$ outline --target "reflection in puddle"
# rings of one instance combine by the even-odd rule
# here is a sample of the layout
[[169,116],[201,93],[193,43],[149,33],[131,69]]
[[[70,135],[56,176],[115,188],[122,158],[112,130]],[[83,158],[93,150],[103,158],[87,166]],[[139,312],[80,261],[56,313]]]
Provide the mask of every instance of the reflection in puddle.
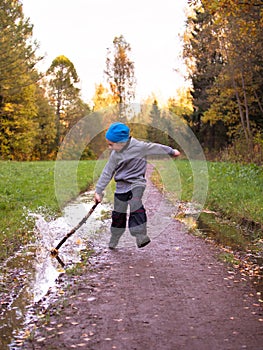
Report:
[[[57,244],[85,215],[94,203],[92,199],[93,195],[90,193],[86,193],[81,196],[77,200],[66,207],[63,216],[53,221],[47,222],[41,215],[35,214],[30,214],[36,218],[35,230],[36,238],[36,243],[25,247],[15,255],[11,257],[0,266],[0,350],[17,349],[15,344],[9,345],[12,341],[16,337],[32,316],[31,307],[45,296],[49,290],[56,287],[56,281],[58,277],[63,271],[57,260],[51,257],[50,252]],[[106,244],[108,237],[101,236],[102,228],[108,224],[101,218],[105,218],[105,213],[110,212],[110,206],[105,204],[100,204],[95,210],[84,225],[73,235],[71,236],[59,250],[59,255],[65,264],[71,264],[80,261],[80,251],[85,248],[88,242],[99,239],[101,245]]]
[[223,253],[221,256],[225,262],[234,264],[235,258],[241,272],[249,277],[256,290],[260,302],[262,303],[263,297],[263,240],[258,238],[253,240],[251,237],[255,233],[221,218],[220,216],[213,212],[208,210],[203,210],[197,220],[195,214],[197,213],[192,203],[183,203],[178,206],[179,210],[175,217],[178,220],[185,224],[189,231],[195,232],[195,234],[199,235],[215,243],[224,248]]

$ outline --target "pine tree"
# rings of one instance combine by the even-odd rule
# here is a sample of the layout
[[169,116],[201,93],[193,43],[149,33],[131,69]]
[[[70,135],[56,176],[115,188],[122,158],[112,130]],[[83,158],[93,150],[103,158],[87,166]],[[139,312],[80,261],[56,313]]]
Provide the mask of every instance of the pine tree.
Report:
[[81,102],[79,94],[81,90],[75,85],[79,82],[79,78],[73,63],[66,57],[62,55],[54,59],[46,74],[49,80],[49,93],[52,103],[55,108],[56,112],[56,143],[57,149],[61,142],[67,131],[70,127],[72,123],[71,116],[75,121],[79,118],[74,115],[74,117],[67,113],[67,110],[72,109],[73,104],[75,107]]
[[38,47],[37,43],[32,39],[33,26],[30,24],[29,19],[25,19],[23,13],[23,8],[21,2],[17,0],[1,0],[0,9],[0,88],[0,92],[2,103],[9,96],[19,92],[23,88],[29,85],[38,79],[38,75],[34,67],[41,57],[36,57],[36,51]]
[[55,141],[56,134],[55,119],[55,110],[50,104],[48,100],[45,95],[46,93],[44,88],[37,86],[36,93],[36,104],[38,108],[37,113],[35,120],[37,126],[37,130],[34,147],[34,152],[33,154],[34,160],[39,160],[54,159],[56,154]]
[[0,156],[4,159],[13,159],[24,160],[31,159],[34,146],[35,132],[35,118],[37,111],[37,107],[35,103],[35,83],[38,79],[38,75],[34,65],[42,58],[37,58],[35,54],[38,45],[32,41],[32,30],[33,28],[28,19],[24,18],[22,5],[20,1],[8,0],[2,0],[0,4]]
[[154,100],[152,107],[149,114],[150,118],[150,122],[148,128],[148,137],[149,141],[159,143],[166,144],[167,142],[167,135],[165,135],[164,130],[165,132],[166,123],[165,118],[162,118],[162,112],[159,107],[158,105],[158,101]]

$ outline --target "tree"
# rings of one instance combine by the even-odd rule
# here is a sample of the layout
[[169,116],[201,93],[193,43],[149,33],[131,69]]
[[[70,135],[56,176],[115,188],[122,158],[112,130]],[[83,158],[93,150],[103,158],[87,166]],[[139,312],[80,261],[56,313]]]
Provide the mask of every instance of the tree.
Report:
[[[189,38],[185,45],[185,55],[191,68],[190,76],[192,80],[193,90],[193,104],[195,108],[192,119],[198,127],[195,131],[202,135],[203,141],[221,137],[223,129],[222,124],[231,140],[235,137],[245,140],[247,149],[253,155],[253,142],[255,130],[261,127],[263,118],[262,95],[263,61],[262,62],[263,44],[262,36],[263,32],[262,1],[255,0],[242,2],[238,0],[217,1],[203,0],[201,1],[188,1],[191,3],[200,6],[195,10],[196,18],[189,18],[188,25]],[[208,138],[207,132],[211,134]]]
[[197,9],[193,16],[189,16],[187,23],[188,27],[187,32],[185,35],[184,50],[184,55],[189,71],[189,77],[192,82],[192,88],[191,93],[193,100],[194,111],[186,119],[198,138],[204,147],[212,148],[212,144],[207,142],[208,140],[207,134],[210,132],[215,135],[216,131],[211,129],[217,128],[216,122],[211,128],[209,124],[204,125],[203,119],[202,118],[204,114],[210,107],[210,101],[208,97],[209,89],[213,86],[225,63],[222,56],[217,38],[214,34],[216,27],[214,23],[213,16],[202,9]]
[[95,93],[92,99],[94,105],[93,107],[93,111],[99,111],[101,110],[115,105],[118,104],[118,98],[112,94],[111,94],[107,88],[102,85],[104,84],[98,84],[100,85],[96,85]]
[[37,107],[35,101],[35,85],[31,85],[22,89],[19,94],[12,95],[4,105],[1,110],[0,129],[0,154],[3,159],[18,160],[28,160],[32,159],[37,126],[35,119],[37,112]]
[[[216,16],[219,26],[215,34],[220,45],[225,64],[216,83],[210,90],[209,97],[212,102],[210,110],[206,112],[204,117],[206,121],[214,122],[223,111],[227,117],[227,122],[232,124],[231,131],[232,135],[239,138],[241,137],[245,140],[248,152],[252,155],[254,154],[253,145],[255,132],[262,122],[263,116],[262,101],[260,91],[262,91],[263,63],[262,57],[263,51],[263,39],[262,41],[263,28],[262,24],[263,20],[263,3],[256,0],[248,2],[241,2],[236,0],[232,0],[222,6],[218,7],[218,5],[211,8],[210,4],[204,3],[208,11]],[[213,114],[221,104],[221,113]]]
[[152,106],[152,107],[149,113],[150,118],[150,122],[148,128],[148,139],[152,142],[167,144],[168,140],[168,135],[164,132],[167,131],[167,122],[166,118],[165,111],[161,111],[161,109],[159,109],[158,102],[157,100],[154,100]]
[[177,91],[177,97],[175,98],[169,98],[167,104],[167,108],[168,108],[170,112],[174,113],[176,115],[184,118],[189,122],[188,116],[192,114],[193,110],[191,93],[190,88],[179,88]]
[[80,89],[75,86],[79,81],[79,78],[72,62],[65,56],[61,55],[54,59],[46,74],[49,79],[50,93],[50,97],[53,104],[56,110],[56,146],[58,147],[70,125],[70,116],[66,112],[68,108],[72,108],[72,104],[80,101],[79,95]]
[[152,142],[160,142],[160,140],[158,140],[159,136],[160,125],[161,121],[161,111],[158,106],[158,101],[156,100],[154,100],[152,104],[152,107],[149,114],[150,118],[150,121],[148,131],[148,139]]
[[108,49],[106,61],[106,70],[103,72],[105,73],[112,92],[115,97],[116,97],[119,104],[119,115],[121,119],[125,119],[125,114],[127,111],[128,104],[134,99],[135,95],[135,86],[136,82],[134,72],[134,64],[129,57],[131,50],[130,44],[128,44],[122,35],[119,37],[115,37],[113,41],[113,50]]
[[34,118],[36,125],[36,131],[37,131],[34,144],[34,150],[33,157],[35,160],[39,160],[54,159],[56,154],[55,141],[56,134],[55,115],[55,110],[50,104],[48,100],[45,95],[45,90],[43,87],[37,86],[36,91],[36,104],[38,108],[36,117]]
[[32,38],[33,26],[30,24],[29,19],[24,18],[22,5],[20,1],[8,0],[1,0],[0,9],[0,94],[2,103],[4,102],[6,97],[18,92],[23,88],[29,85],[33,82],[37,81],[38,75],[34,68],[37,62],[43,58],[35,56],[38,45]]
[[33,27],[29,22],[29,20],[24,18],[22,5],[20,1],[8,0],[1,0],[0,7],[0,156],[5,159],[27,160],[32,158],[34,143],[36,132],[36,125],[35,118],[37,111],[35,95],[36,87],[35,82],[38,80],[39,76],[35,68],[36,63],[42,58],[35,56],[37,46],[36,42],[32,41],[32,33]]

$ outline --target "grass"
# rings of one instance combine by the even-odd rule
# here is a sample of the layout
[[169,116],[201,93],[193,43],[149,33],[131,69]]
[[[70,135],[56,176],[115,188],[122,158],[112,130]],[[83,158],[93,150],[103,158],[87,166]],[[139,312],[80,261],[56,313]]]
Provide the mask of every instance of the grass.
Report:
[[212,209],[221,211],[226,215],[235,218],[239,222],[243,220],[244,218],[249,221],[254,221],[263,224],[263,175],[262,168],[254,165],[245,165],[226,163],[209,163],[209,178],[210,176],[208,203]]
[[0,161],[1,170],[0,175],[0,260],[6,258],[22,245],[28,242],[32,239],[33,220],[27,217],[28,212],[40,212],[46,216],[55,216],[61,212],[61,207],[67,202],[74,198],[81,192],[88,188],[92,185],[97,171],[96,169],[97,161],[80,161],[77,166],[71,162],[67,162],[67,169],[74,168],[77,173],[77,186],[75,191],[69,190],[72,180],[70,176],[66,173],[61,182],[65,190],[62,197],[59,202],[56,193],[56,187],[58,187],[54,180],[55,167],[56,163],[52,161],[40,162],[8,162]]
[[[262,168],[254,165],[244,165],[220,162],[207,162],[208,178],[208,190],[205,202],[205,207],[221,213],[225,216],[230,217],[237,222],[241,222],[244,218],[249,221],[253,221],[263,224],[263,173]],[[192,162],[185,160],[177,160],[174,162],[158,161],[158,171],[160,174],[158,181],[158,174],[156,182],[160,184],[160,178],[162,179],[162,186],[172,200],[176,200],[189,201],[193,200],[193,170]],[[197,171],[195,181],[200,182],[200,186],[204,186],[201,178],[205,176]],[[177,179],[171,175],[175,166],[176,166],[179,176]],[[182,184],[177,184],[179,179]],[[203,171],[206,168],[202,167]],[[198,194],[195,195],[198,199]]]
[[[52,162],[8,162],[0,161],[0,188],[0,260],[5,258],[11,254],[23,244],[29,242],[32,238],[33,221],[28,220],[27,215],[29,211],[43,213],[47,216],[55,216],[59,214],[63,205],[91,186],[101,171],[104,161],[81,161],[77,163],[69,161],[64,163]],[[200,191],[200,197],[204,202],[205,207],[218,212],[223,216],[230,218],[232,222],[240,223],[244,221],[253,222],[263,225],[263,177],[262,168],[252,165],[245,165],[226,163],[207,162],[207,164],[198,161],[190,162],[186,160],[166,161],[156,160],[155,182],[163,188],[172,201],[198,201]],[[206,165],[208,170],[208,183],[205,174]],[[206,189],[206,184],[208,184],[208,193]],[[55,180],[54,175],[58,176]]]
[[[200,184],[200,197],[203,203],[204,208],[217,213],[217,215],[202,213],[199,218],[199,224],[204,232],[204,236],[208,236],[221,245],[230,247],[235,250],[258,249],[257,243],[263,236],[263,175],[262,168],[254,165],[244,165],[221,162],[207,162],[208,183],[204,174],[205,166],[201,165],[199,161],[177,160],[174,162],[168,161],[156,161],[158,171],[154,172],[153,180],[159,187],[164,189],[166,195],[174,204],[179,201],[186,202],[193,202],[194,197],[198,199],[198,193],[194,195],[194,183],[197,182],[196,190]],[[176,165],[178,176],[171,176]],[[200,167],[201,171],[194,172],[193,169]],[[202,193],[206,193],[206,199]],[[207,193],[205,189],[207,183]],[[187,222],[187,218],[182,220]]]

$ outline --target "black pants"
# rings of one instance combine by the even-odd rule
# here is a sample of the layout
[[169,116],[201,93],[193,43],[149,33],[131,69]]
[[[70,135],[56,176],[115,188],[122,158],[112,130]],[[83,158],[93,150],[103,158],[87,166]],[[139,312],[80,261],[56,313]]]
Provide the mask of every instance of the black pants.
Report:
[[135,236],[139,234],[146,234],[147,230],[146,228],[147,218],[145,209],[142,202],[142,198],[145,188],[143,187],[136,187],[130,191],[126,193],[115,193],[114,198],[114,209],[112,215],[111,233],[120,237],[124,232],[126,227],[127,217],[127,213],[128,205],[130,208],[130,213],[128,223],[129,230],[131,235]]

